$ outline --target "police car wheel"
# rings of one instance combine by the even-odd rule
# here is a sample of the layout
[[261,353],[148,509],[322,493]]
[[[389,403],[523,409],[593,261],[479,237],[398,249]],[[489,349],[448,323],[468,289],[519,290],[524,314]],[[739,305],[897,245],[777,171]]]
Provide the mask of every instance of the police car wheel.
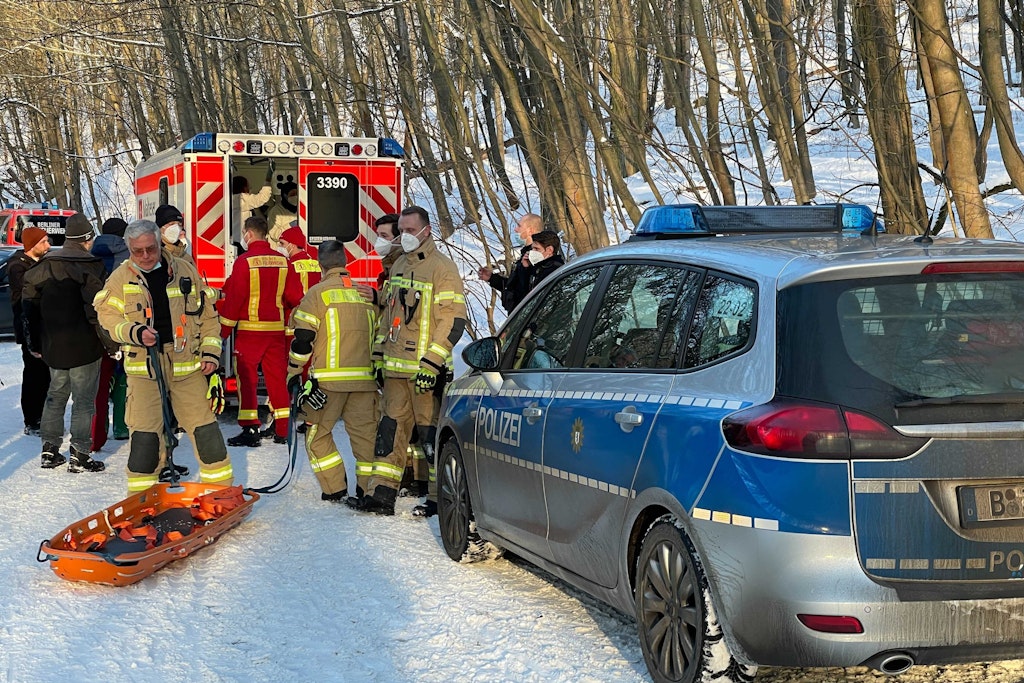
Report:
[[667,515],[655,521],[649,528],[642,543],[637,569],[635,597],[635,611],[641,646],[650,675],[655,682],[692,683],[708,680],[724,683],[747,683],[753,680],[757,667],[739,664],[731,655],[714,612],[706,576],[690,540],[682,530],[676,526],[674,517]]
[[442,544],[449,557],[458,562],[466,563],[489,559],[497,559],[503,554],[503,550],[491,543],[480,538],[476,531],[468,485],[461,454],[456,441],[453,439],[446,442],[442,448],[437,468],[438,519]]

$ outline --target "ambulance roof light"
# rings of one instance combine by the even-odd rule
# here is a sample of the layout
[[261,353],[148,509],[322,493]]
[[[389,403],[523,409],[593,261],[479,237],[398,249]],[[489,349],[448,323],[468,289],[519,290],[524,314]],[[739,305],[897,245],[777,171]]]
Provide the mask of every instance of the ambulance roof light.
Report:
[[390,138],[378,138],[378,156],[396,158],[404,158],[405,154],[403,149],[399,143],[395,140]]
[[181,149],[182,153],[211,152],[215,151],[216,147],[216,133],[212,132],[202,132],[197,134],[183,144]]

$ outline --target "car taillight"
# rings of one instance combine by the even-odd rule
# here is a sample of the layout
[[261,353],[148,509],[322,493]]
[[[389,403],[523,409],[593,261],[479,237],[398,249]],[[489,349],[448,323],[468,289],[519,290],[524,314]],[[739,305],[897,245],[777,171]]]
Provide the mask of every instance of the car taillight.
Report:
[[782,457],[821,459],[901,458],[913,453],[925,443],[926,439],[904,437],[883,422],[867,414],[830,404],[780,399],[732,414],[723,421],[723,432],[729,445],[739,450]]
[[844,634],[860,634],[864,632],[863,625],[857,618],[850,616],[796,614],[799,621],[808,628],[818,632]]

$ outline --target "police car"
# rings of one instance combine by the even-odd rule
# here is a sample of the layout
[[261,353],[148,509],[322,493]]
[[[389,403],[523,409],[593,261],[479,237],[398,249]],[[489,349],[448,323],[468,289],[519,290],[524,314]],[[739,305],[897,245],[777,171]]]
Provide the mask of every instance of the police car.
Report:
[[451,384],[443,405],[438,438],[439,524],[446,554],[459,561],[493,557],[505,548],[635,617],[647,666],[655,681],[751,680],[757,665],[813,667],[867,665],[892,675],[919,664],[1018,658],[1024,646],[1024,246],[1008,242],[890,236],[864,206],[752,208],[675,206],[647,210],[631,242],[584,255],[555,273],[519,306],[496,337],[474,341],[462,353],[472,370]]

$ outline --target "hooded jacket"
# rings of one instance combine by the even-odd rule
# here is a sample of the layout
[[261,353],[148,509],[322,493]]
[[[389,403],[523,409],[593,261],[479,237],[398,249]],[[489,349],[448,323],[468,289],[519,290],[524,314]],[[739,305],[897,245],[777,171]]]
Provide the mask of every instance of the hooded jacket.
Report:
[[35,267],[26,272],[22,296],[23,313],[26,319],[26,337],[30,350],[41,353],[44,361],[52,368],[69,369],[86,365],[100,359],[107,345],[111,352],[116,352],[116,345],[112,344],[101,329],[92,302],[94,297],[102,288],[106,275],[102,259],[91,254],[80,240],[68,240],[62,248],[48,252]]
[[122,236],[114,234],[103,234],[95,239],[91,251],[94,256],[100,257],[103,261],[107,276],[118,266],[129,258],[129,250]]

